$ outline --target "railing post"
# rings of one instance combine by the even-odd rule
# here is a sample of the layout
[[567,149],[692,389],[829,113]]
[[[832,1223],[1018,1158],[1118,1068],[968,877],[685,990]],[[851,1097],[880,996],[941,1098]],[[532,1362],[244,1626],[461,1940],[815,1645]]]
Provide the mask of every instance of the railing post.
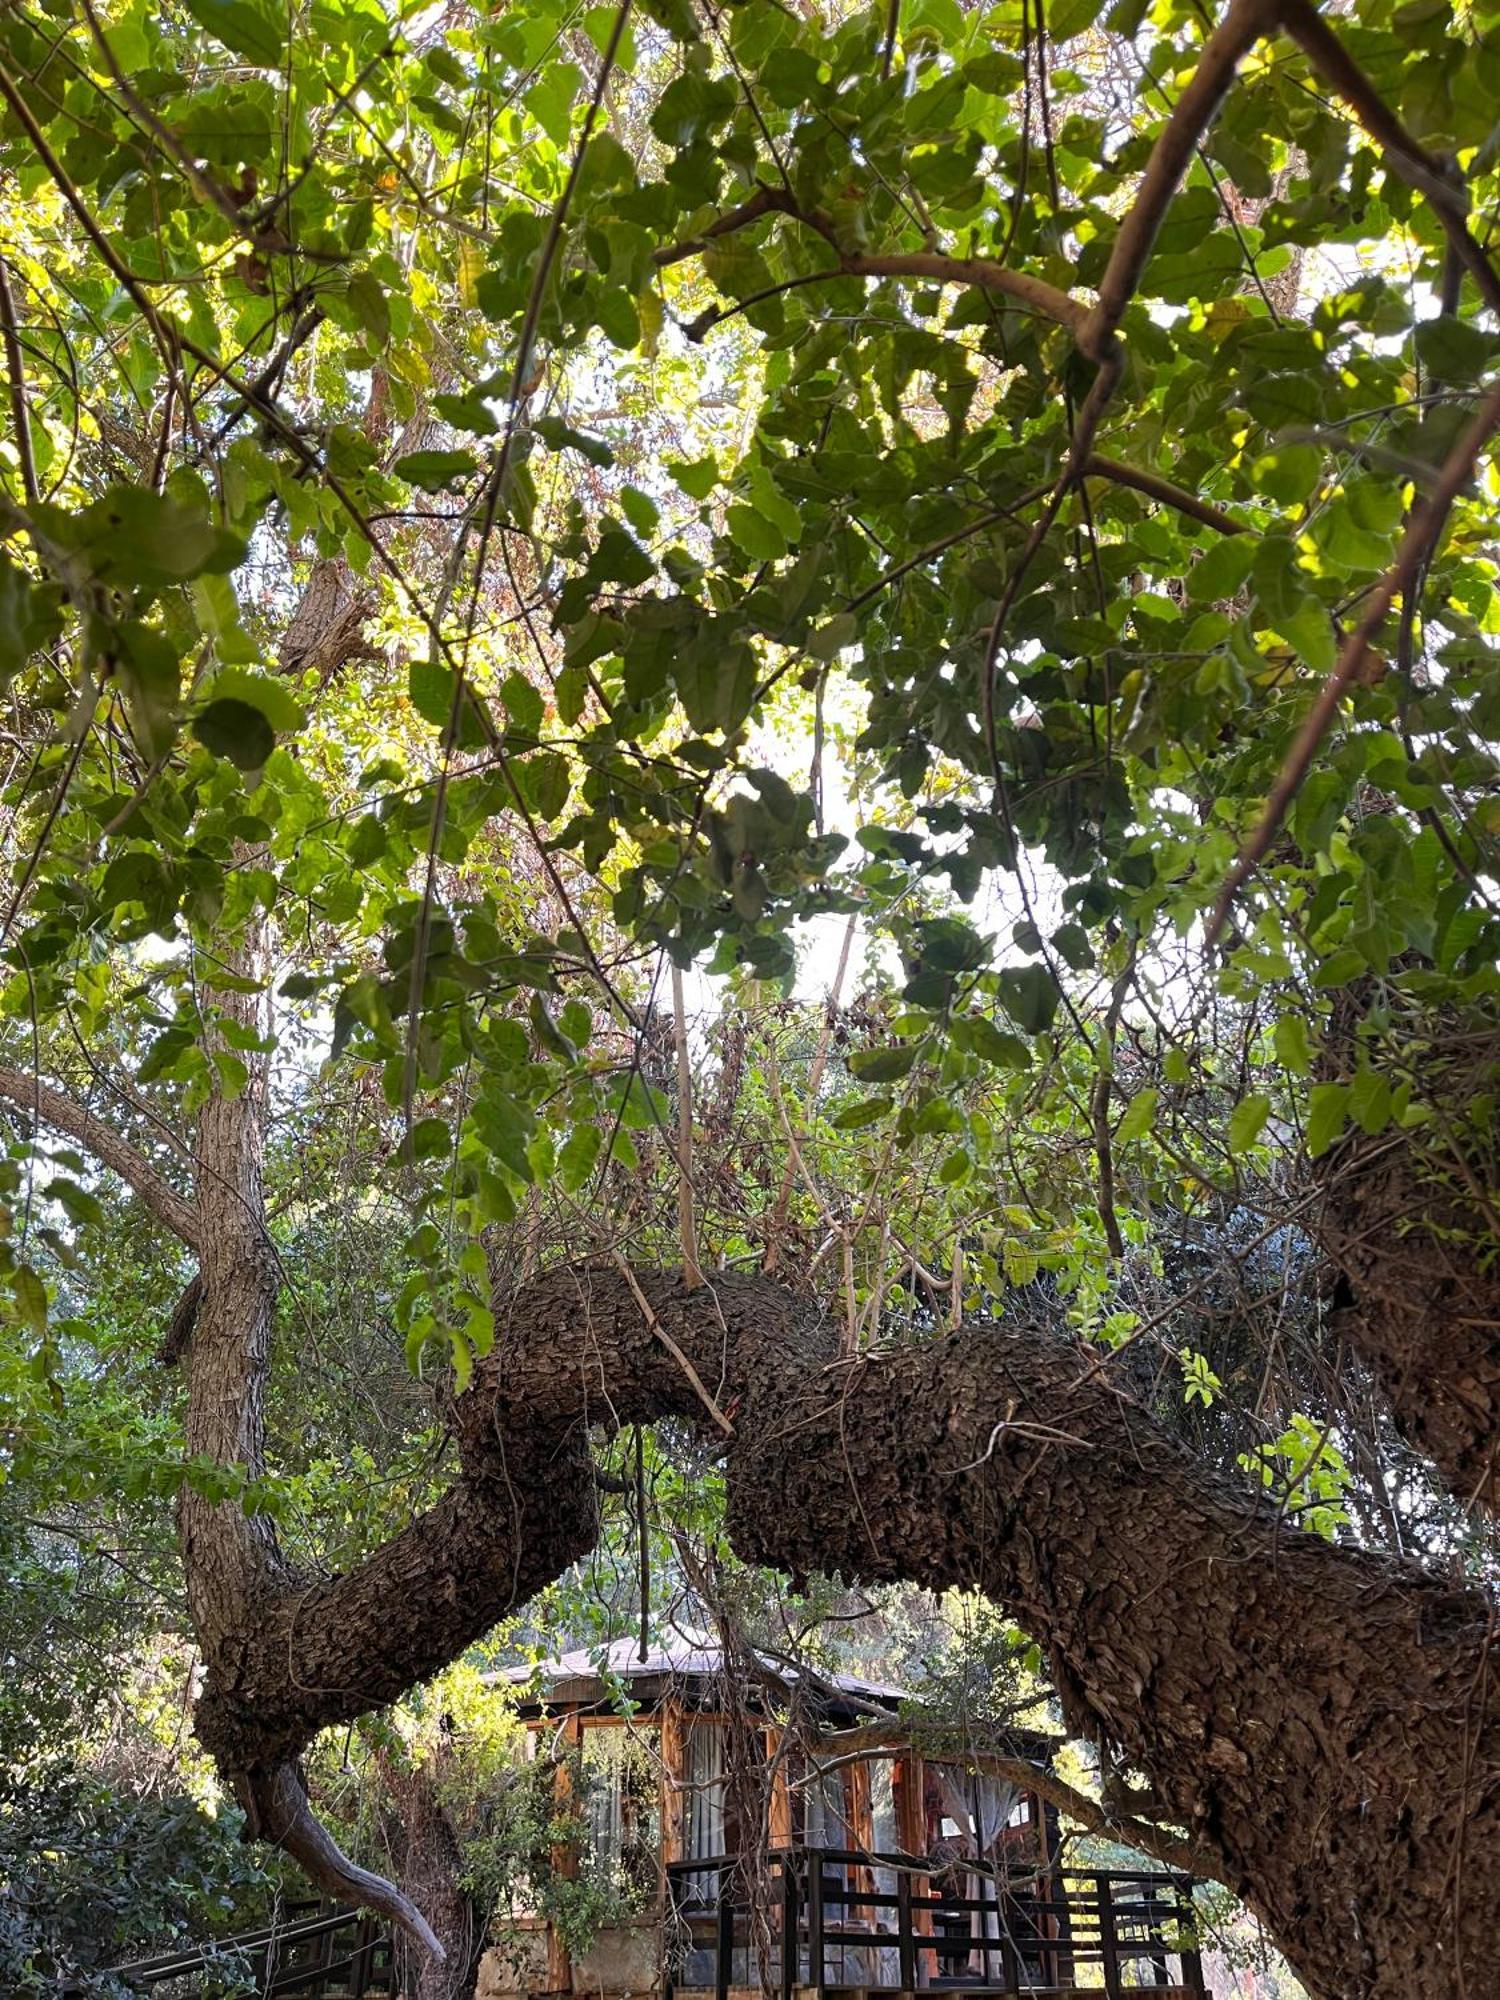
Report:
[[807,1850],[808,1886],[809,1982],[820,1995],[825,1994],[827,1985],[824,1957],[824,1910],[822,1856],[821,1850]]
[[917,1991],[917,1964],[912,1918],[912,1886],[910,1874],[902,1868],[896,1874],[899,1974],[899,1982],[902,1993],[913,1994]]
[[719,1878],[717,1922],[716,1980],[717,2000],[727,2000],[732,1980],[732,1967],[734,1932],[734,1912],[731,1892],[732,1866],[727,1863],[720,1869]]
[[1019,1994],[1021,1990],[1021,1961],[1008,1925],[1002,1929],[1000,1941],[1001,1950],[1003,1989],[1007,1994]]
[[371,1970],[375,1939],[375,1930],[372,1918],[362,1914],[359,1919],[350,1970],[350,1992],[353,2000],[363,2000],[370,1984]]
[[1121,1993],[1119,1951],[1109,1879],[1105,1874],[1095,1876],[1105,1988],[1111,2000],[1118,2000]]
[[1191,1939],[1191,1944],[1185,1943],[1179,1953],[1183,1985],[1194,1994],[1207,1994],[1200,1951],[1197,1944],[1196,1913],[1192,1898],[1192,1883],[1190,1878],[1184,1877],[1176,1880],[1177,1904],[1177,1920],[1185,1939]]
[[791,2000],[797,1980],[799,1950],[800,1911],[795,1859],[789,1852],[781,1860],[782,1882],[782,1937],[781,1990],[782,2000]]

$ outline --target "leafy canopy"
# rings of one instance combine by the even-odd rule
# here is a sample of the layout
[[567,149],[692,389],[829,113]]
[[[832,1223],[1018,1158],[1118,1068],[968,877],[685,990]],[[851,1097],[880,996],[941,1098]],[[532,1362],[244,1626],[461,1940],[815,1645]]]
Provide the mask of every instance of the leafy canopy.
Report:
[[[1138,1165],[1131,1205],[1184,1191],[1178,1116],[1193,1090],[1197,1179],[1221,1188],[1290,1132],[1310,1148],[1426,1116],[1416,1074],[1317,1072],[1327,996],[1373,979],[1372,1038],[1409,1012],[1478,1003],[1494,988],[1495,473],[1479,439],[1458,468],[1453,500],[1348,678],[1210,960],[1202,932],[1329,675],[1474,421],[1500,344],[1485,278],[1454,260],[1455,212],[1482,238],[1496,194],[1497,11],[1365,0],[1330,23],[1368,96],[1351,104],[1303,33],[1252,36],[1215,123],[1200,122],[1103,341],[1091,336],[1160,135],[1203,60],[1205,17],[1178,0],[877,6],[522,3],[442,13],[359,0],[28,1],[0,22],[0,232],[11,431],[0,452],[0,674],[13,722],[3,1004],[20,1056],[34,1023],[102,1051],[181,1115],[238,1090],[273,1045],[302,1077],[326,1054],[379,1071],[421,1211],[399,1313],[414,1365],[435,1342],[463,1375],[492,1336],[481,1228],[510,1221],[537,1184],[577,1203],[668,1114],[664,1095],[619,1048],[650,1012],[661,951],[744,982],[790,982],[803,920],[847,914],[902,967],[830,1117],[858,1163],[941,1138],[944,1189],[993,1173],[1020,1120]],[[1080,1237],[1004,1223],[992,1248],[1017,1283],[1040,1254],[1084,1262],[1123,1239],[1103,1180]],[[1124,994],[1154,1011],[1165,1073],[1116,1072]],[[1214,994],[1244,1011],[1245,1062],[1225,1063],[1178,1003]],[[44,1343],[47,1292],[25,1242],[3,1253],[12,1311]],[[87,1175],[63,1168],[46,1193],[75,1222],[88,1211]],[[240,947],[270,917],[275,966],[246,965]],[[269,987],[275,1018],[247,1027],[235,997]]]

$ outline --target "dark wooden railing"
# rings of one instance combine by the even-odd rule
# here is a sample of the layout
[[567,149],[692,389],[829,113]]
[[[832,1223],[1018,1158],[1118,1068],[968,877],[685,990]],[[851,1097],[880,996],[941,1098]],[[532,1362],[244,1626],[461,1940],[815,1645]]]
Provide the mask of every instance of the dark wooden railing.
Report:
[[839,1849],[777,1851],[767,1857],[767,1875],[753,1900],[737,1859],[723,1857],[672,1864],[668,1872],[667,2000],[675,1988],[711,1989],[724,2000],[732,1987],[766,1988],[788,2000],[797,1988],[901,1992],[1059,1993],[1100,1983],[1111,1998],[1143,1988],[1206,1996],[1188,1878],[1159,1873],[1053,1871],[1011,1876],[965,1861],[944,1872],[910,1856]]
[[[360,2000],[370,1995],[395,1993],[389,1924],[363,1912],[306,1903],[289,1905],[284,1920],[253,1931],[176,1950],[149,1960],[114,1968],[112,1975],[140,1993],[168,1987],[183,1997],[222,1989],[222,1976],[232,1968],[236,1976],[252,1981],[259,2000],[291,2000],[291,1996],[304,1996],[304,2000]],[[81,1986],[64,1991],[77,1996],[88,1990]]]

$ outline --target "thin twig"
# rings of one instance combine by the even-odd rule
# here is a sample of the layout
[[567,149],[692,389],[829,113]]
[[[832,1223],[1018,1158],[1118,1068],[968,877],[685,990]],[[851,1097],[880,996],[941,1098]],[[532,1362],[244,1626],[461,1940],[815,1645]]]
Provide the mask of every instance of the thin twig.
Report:
[[625,1280],[653,1335],[658,1338],[677,1364],[712,1420],[726,1437],[735,1436],[734,1428],[704,1384],[695,1367],[680,1345],[666,1329],[650,1304],[628,1263],[616,1249],[609,1252],[613,1262]]
[[1331,726],[1345,692],[1357,680],[1371,646],[1397,597],[1409,590],[1417,573],[1436,548],[1452,505],[1473,474],[1478,459],[1500,423],[1500,386],[1498,382],[1489,392],[1471,424],[1444,463],[1434,485],[1410,517],[1394,562],[1367,599],[1361,619],[1344,642],[1342,651],[1303,724],[1272,789],[1259,824],[1242,849],[1221,892],[1206,930],[1206,944],[1212,947],[1242,886],[1268,851]]

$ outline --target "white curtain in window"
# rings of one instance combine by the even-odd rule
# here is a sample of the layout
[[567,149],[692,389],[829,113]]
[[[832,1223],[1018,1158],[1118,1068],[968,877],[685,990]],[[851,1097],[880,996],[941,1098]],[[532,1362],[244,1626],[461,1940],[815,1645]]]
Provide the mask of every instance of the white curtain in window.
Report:
[[[685,1771],[687,1794],[683,1820],[684,1859],[709,1861],[723,1855],[725,1842],[724,1745],[722,1728],[715,1724],[695,1719],[687,1728]],[[705,1868],[688,1874],[683,1885],[687,1906],[704,1910],[717,1905],[721,1878],[719,1870]]]
[[684,1834],[686,1859],[706,1859],[722,1855],[724,1838],[724,1755],[723,1732],[717,1724],[694,1720],[687,1733],[687,1774],[688,1798]]

